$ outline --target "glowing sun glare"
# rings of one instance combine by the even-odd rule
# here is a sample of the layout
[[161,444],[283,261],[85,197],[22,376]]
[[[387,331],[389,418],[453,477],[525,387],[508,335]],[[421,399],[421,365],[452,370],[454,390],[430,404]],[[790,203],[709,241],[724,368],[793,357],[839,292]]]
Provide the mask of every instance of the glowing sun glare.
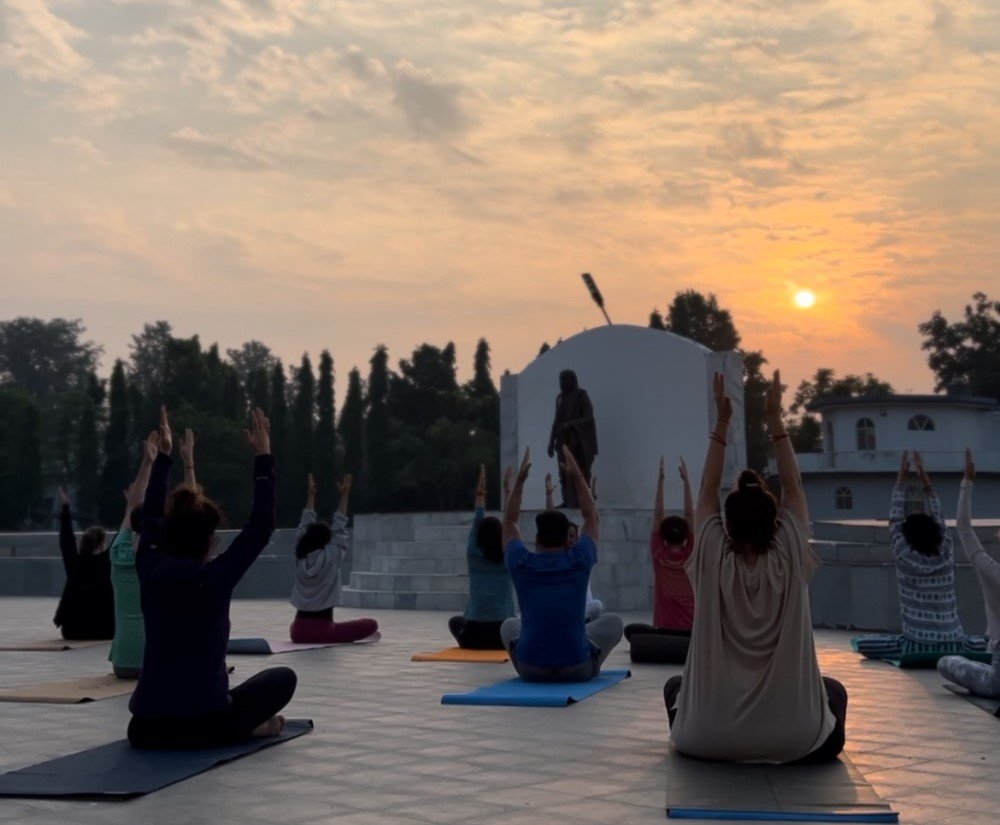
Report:
[[808,290],[800,290],[795,294],[794,299],[795,303],[799,308],[806,309],[811,308],[815,303],[816,299],[814,293]]

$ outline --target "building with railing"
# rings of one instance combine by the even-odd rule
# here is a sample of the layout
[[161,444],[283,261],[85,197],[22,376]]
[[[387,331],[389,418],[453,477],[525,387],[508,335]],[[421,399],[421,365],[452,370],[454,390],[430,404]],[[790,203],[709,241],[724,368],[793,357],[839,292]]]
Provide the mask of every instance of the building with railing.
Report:
[[[973,450],[977,471],[974,518],[1000,518],[1000,403],[992,399],[970,396],[953,391],[945,395],[902,395],[820,398],[806,408],[822,417],[822,452],[797,455],[813,520],[886,519],[892,491],[904,450],[919,451],[936,487],[947,517],[954,517],[966,446]],[[922,490],[915,476],[907,486],[908,508],[922,508]]]

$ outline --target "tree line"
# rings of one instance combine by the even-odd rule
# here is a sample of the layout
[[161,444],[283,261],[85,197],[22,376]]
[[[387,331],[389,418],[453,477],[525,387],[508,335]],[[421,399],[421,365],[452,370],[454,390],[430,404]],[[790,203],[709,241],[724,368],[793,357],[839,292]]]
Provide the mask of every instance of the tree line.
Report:
[[[491,376],[490,345],[482,338],[474,353],[472,379],[458,383],[456,347],[422,344],[392,370],[387,347],[376,346],[364,377],[356,367],[349,371],[342,404],[336,405],[336,371],[332,354],[323,350],[315,368],[308,354],[287,368],[262,341],[250,341],[223,354],[215,343],[205,348],[198,337],[178,338],[166,320],[148,324],[131,339],[129,359],[116,361],[107,380],[97,376],[102,348],[87,338],[82,320],[19,318],[0,322],[0,529],[51,528],[54,510],[51,492],[58,483],[72,487],[79,522],[113,525],[122,517],[122,493],[137,463],[139,442],[155,426],[160,403],[168,405],[176,429],[194,429],[199,479],[235,525],[246,517],[246,474],[241,431],[251,407],[262,407],[271,419],[273,449],[281,458],[278,495],[280,526],[294,526],[304,499],[307,472],[317,476],[319,514],[328,518],[336,505],[336,478],[345,471],[355,474],[354,507],[360,512],[464,509],[480,463],[493,478],[499,474],[499,394]],[[977,292],[959,320],[950,323],[939,311],[918,326],[938,392],[958,381],[968,394],[1000,399],[1000,304]],[[665,314],[652,310],[648,325],[692,339],[715,351],[739,350],[742,340],[731,315],[713,295],[687,290],[676,293]],[[825,366],[799,385],[790,406],[788,428],[798,453],[821,450],[821,427],[806,405],[821,396],[891,394],[893,386],[871,374],[841,376]],[[768,361],[761,350],[744,351],[744,395],[748,466],[765,469],[770,448],[764,424]],[[491,508],[499,504],[493,489]]]
[[177,338],[166,321],[148,324],[132,338],[128,360],[116,360],[108,380],[96,375],[102,349],[88,339],[81,320],[18,318],[0,323],[0,530],[51,526],[54,509],[51,492],[58,483],[71,487],[78,523],[115,525],[122,517],[123,493],[138,461],[139,443],[156,424],[160,403],[168,405],[175,428],[195,431],[198,480],[221,505],[231,524],[240,524],[247,515],[247,471],[242,431],[250,408],[261,407],[271,419],[271,443],[282,464],[278,482],[278,523],[293,527],[305,500],[307,473],[315,474],[318,511],[328,519],[336,505],[336,479],[345,472],[354,474],[353,505],[360,511],[448,510],[466,506],[480,463],[496,475],[499,450],[499,394],[491,376],[489,343],[480,339],[474,355],[472,380],[458,384],[456,346],[420,345],[392,371],[387,347],[375,347],[365,379],[357,368],[350,370],[338,415],[334,359],[328,351],[321,352],[316,369],[308,353],[288,369],[263,342],[250,341],[223,354],[215,344],[204,348],[198,336]]

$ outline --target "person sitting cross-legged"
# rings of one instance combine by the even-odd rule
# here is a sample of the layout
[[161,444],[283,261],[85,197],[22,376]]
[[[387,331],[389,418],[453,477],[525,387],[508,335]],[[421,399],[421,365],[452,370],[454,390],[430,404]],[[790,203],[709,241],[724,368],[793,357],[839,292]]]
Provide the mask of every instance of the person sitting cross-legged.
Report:
[[671,663],[683,663],[687,645],[676,637],[689,638],[694,618],[694,592],[684,567],[694,548],[694,537],[691,528],[693,521],[693,503],[686,464],[682,457],[678,471],[683,484],[684,516],[665,516],[664,499],[664,461],[661,456],[659,464],[650,547],[654,578],[654,597],[653,624],[635,623],[626,626],[624,632],[626,638],[632,645],[632,660]]
[[524,487],[530,467],[530,453],[526,452],[505,509],[503,521],[504,558],[520,604],[521,618],[508,618],[501,627],[501,637],[517,672],[525,681],[570,682],[588,681],[599,675],[602,664],[622,637],[623,627],[620,617],[608,612],[588,624],[585,619],[587,588],[591,570],[596,562],[599,527],[596,507],[586,480],[570,451],[564,447],[565,474],[575,484],[583,521],[580,537],[574,545],[569,544],[569,520],[558,510],[546,510],[536,516],[535,552],[531,552],[522,541],[518,524]]
[[126,735],[135,748],[208,748],[281,733],[285,719],[278,713],[291,699],[296,687],[296,673],[287,667],[273,667],[256,674],[230,690],[225,658],[230,629],[229,614],[232,591],[269,541],[275,526],[275,464],[270,452],[269,423],[261,409],[254,410],[246,437],[254,453],[254,501],[248,523],[224,552],[209,559],[221,513],[199,488],[181,486],[168,497],[172,436],[165,408],[162,412],[158,444],[145,443],[154,461],[137,525],[139,537],[136,559],[146,640],[139,682],[129,704],[132,715]]
[[511,580],[504,563],[501,522],[498,518],[486,515],[486,466],[481,465],[476,491],[474,516],[467,541],[466,553],[469,581],[469,599],[463,616],[452,616],[449,621],[449,630],[461,649],[504,649],[500,629],[503,621],[515,615]]
[[345,474],[338,488],[340,498],[332,526],[317,520],[315,506],[316,486],[311,472],[307,481],[307,502],[301,516],[296,545],[296,577],[290,601],[296,609],[296,615],[290,627],[290,640],[295,643],[314,644],[350,643],[373,636],[378,630],[378,622],[370,618],[334,622],[333,615],[334,608],[340,601],[342,586],[341,566],[348,551],[349,537],[347,529],[349,500],[353,481],[353,474]]
[[809,582],[821,562],[808,544],[808,508],[794,452],[782,422],[780,373],[775,372],[767,398],[767,419],[781,483],[781,502],[776,501],[756,472],[743,470],[736,489],[726,497],[723,520],[719,498],[727,434],[732,408],[721,373],[715,375],[716,426],[710,435],[695,513],[695,548],[686,565],[695,593],[695,621],[683,675],[670,678],[663,688],[672,741],[680,753],[700,758],[739,762],[811,764],[833,760],[844,749],[847,693],[837,680],[821,676],[815,649],[810,613]]
[[[954,556],[953,542],[942,513],[940,502],[919,452],[904,452],[892,497],[889,519],[890,542],[895,564],[901,611],[902,632],[897,634],[866,634],[856,640],[857,651],[873,659],[896,658],[906,654],[921,654],[931,658],[931,666],[939,656],[950,654],[983,653],[986,649],[986,639],[981,636],[966,634],[959,617],[955,587]],[[906,486],[912,460],[922,487],[925,511],[906,514]]]
[[962,548],[975,571],[983,593],[987,616],[987,627],[988,647],[992,653],[992,660],[990,664],[974,662],[963,656],[949,655],[938,660],[937,669],[942,676],[978,695],[993,698],[1000,698],[1000,564],[985,551],[972,526],[971,505],[972,490],[975,477],[975,467],[971,452],[967,447],[965,473],[961,485],[956,518],[956,528]]

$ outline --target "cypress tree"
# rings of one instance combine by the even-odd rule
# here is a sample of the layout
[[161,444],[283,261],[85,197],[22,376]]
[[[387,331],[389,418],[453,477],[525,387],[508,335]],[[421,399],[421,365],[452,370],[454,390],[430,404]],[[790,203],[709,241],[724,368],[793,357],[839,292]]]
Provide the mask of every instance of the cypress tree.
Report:
[[128,440],[129,436],[129,399],[127,390],[124,363],[120,360],[116,360],[110,380],[108,420],[104,435],[104,463],[101,473],[99,490],[98,511],[100,523],[111,526],[118,521],[123,510],[122,490],[129,485],[130,452]]
[[267,371],[264,367],[259,367],[250,371],[247,376],[246,389],[250,409],[259,408],[270,416],[269,377]]
[[102,396],[96,376],[92,375],[80,408],[80,415],[78,423],[73,477],[77,493],[76,500],[76,513],[79,524],[92,524],[96,522],[98,514],[100,459],[98,424],[98,405]]
[[388,410],[389,377],[388,362],[388,349],[383,345],[378,345],[370,361],[370,369],[368,383],[367,415],[365,430],[369,506],[377,511],[392,503],[390,484],[391,473],[388,465],[389,453],[388,443],[390,431],[390,422]]
[[320,357],[316,405],[317,415],[313,446],[314,470],[317,486],[317,508],[321,517],[325,519],[331,518],[337,499],[336,488],[337,470],[336,461],[335,396],[335,375],[333,359],[328,350],[324,350]]
[[[287,386],[284,367],[279,358],[271,372],[270,403],[269,415],[271,426],[270,438],[272,451],[277,465],[278,491],[278,526],[288,526],[282,517],[288,510],[288,502],[283,508],[282,493],[287,493],[287,481],[282,482],[289,472],[288,425]],[[296,504],[292,503],[290,507],[294,508]]]
[[365,406],[363,389],[359,369],[353,368],[349,374],[347,391],[340,415],[338,430],[343,450],[343,472],[353,474],[354,480],[352,495],[356,510],[367,507],[367,493],[363,468],[364,454]]
[[293,403],[290,410],[286,470],[279,478],[279,512],[284,523],[291,523],[305,500],[306,486],[306,474],[314,470],[313,451],[313,432],[315,424],[315,380],[308,355],[304,354],[298,369],[294,369],[294,390]]

